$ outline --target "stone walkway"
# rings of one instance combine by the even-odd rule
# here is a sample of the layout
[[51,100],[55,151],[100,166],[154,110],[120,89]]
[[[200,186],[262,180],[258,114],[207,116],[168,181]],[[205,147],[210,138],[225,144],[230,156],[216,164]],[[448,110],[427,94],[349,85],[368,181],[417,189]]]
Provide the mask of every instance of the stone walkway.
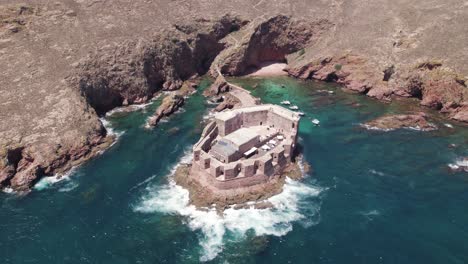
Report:
[[[226,82],[230,87],[231,89],[229,93],[238,99],[241,103],[241,107],[246,107],[258,105],[260,104],[260,99],[257,98],[251,95],[250,91],[247,90],[237,85],[231,83],[226,80]],[[216,67],[218,74],[224,77],[218,67]]]

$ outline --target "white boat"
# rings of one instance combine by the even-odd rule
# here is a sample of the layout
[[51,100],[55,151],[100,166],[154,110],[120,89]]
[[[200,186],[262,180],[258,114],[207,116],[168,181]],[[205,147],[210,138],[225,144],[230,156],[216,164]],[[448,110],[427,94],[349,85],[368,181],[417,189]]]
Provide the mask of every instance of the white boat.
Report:
[[321,122],[317,119],[313,119],[311,122],[315,125],[318,126],[320,123]]
[[299,109],[298,106],[293,106],[289,107],[291,110],[298,110]]
[[305,113],[301,112],[298,112],[298,115],[301,116],[305,116]]
[[291,104],[290,101],[282,101],[281,104],[286,105],[290,105]]

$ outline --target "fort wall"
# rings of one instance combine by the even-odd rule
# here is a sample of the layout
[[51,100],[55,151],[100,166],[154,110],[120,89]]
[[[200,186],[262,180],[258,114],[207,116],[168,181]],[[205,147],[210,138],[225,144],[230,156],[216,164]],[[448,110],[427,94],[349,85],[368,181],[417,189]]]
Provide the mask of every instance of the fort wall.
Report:
[[[271,177],[280,173],[291,160],[291,156],[293,152],[297,135],[297,129],[299,118],[296,114],[288,110],[267,105],[262,105],[255,108],[247,108],[225,113],[214,121],[209,123],[202,133],[203,137],[194,145],[194,158],[192,164],[193,176],[220,189],[229,189],[254,185],[267,181]],[[244,141],[235,154],[229,153],[227,155],[234,155],[226,160],[225,153],[216,153],[216,151],[222,151],[222,149],[215,149],[211,147],[216,144],[216,140],[227,140],[226,136],[243,127],[252,127],[254,126],[264,126],[268,129],[272,129],[271,133],[267,133],[268,137],[260,140],[258,136]],[[242,158],[243,153],[254,146],[260,146],[265,144],[270,140],[276,137],[280,133],[284,135],[284,139],[278,140],[276,145],[270,150],[257,157],[247,158]]]

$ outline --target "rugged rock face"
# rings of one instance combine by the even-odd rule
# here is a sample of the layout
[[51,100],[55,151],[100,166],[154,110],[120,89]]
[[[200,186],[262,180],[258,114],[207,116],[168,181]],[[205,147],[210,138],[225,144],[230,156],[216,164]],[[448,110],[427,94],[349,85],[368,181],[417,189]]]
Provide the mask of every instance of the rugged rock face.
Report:
[[224,50],[216,59],[211,68],[211,74],[217,76],[218,68],[223,74],[234,75],[239,75],[244,74],[250,69],[255,69],[265,62],[282,62],[286,61],[286,56],[302,49],[308,45],[312,41],[320,36],[324,31],[329,29],[333,25],[329,21],[324,19],[312,22],[301,20],[297,20],[287,16],[279,15],[257,22],[253,22],[235,34],[230,34],[230,38],[226,40],[230,42],[230,47]]
[[231,109],[235,107],[236,105],[240,103],[240,101],[235,97],[228,93],[224,95],[224,99],[223,100],[215,109],[215,111],[220,112],[226,109]]
[[106,137],[106,131],[99,122],[96,122],[98,132],[82,138],[69,138],[67,143],[45,142],[12,148],[8,148],[0,153],[0,186],[8,186],[17,191],[28,192],[31,186],[41,177],[46,175],[50,176],[58,173],[62,173],[90,158],[96,155],[100,151],[108,147],[113,141],[112,137]]
[[171,91],[179,89],[185,80],[205,73],[215,57],[225,46],[218,41],[228,34],[239,29],[246,22],[238,18],[227,15],[216,21],[200,19],[191,24],[175,24],[173,28],[156,33],[150,40],[127,41],[106,49],[100,50],[80,65],[78,85],[90,104],[96,109],[98,113],[103,113],[124,103],[130,104],[148,100],[156,92],[162,89]]
[[[286,68],[289,74],[297,78],[306,79],[310,78],[325,81],[331,81],[343,84],[348,90],[366,94],[373,88],[383,84],[383,80],[379,81],[378,76],[380,73],[376,72],[368,63],[366,59],[362,57],[350,54],[346,54],[338,57],[325,57],[297,68]],[[389,95],[384,94],[378,99],[387,99]]]
[[[421,104],[437,109],[456,120],[468,122],[467,82],[468,70],[466,44],[468,40],[467,29],[468,5],[462,0],[447,0],[434,5],[431,1],[417,0],[377,1],[347,0],[322,1],[280,0],[274,2],[236,0],[232,3],[224,1],[170,1],[82,0],[78,1],[58,0],[53,2],[42,0],[20,4],[15,0],[3,0],[0,7],[0,187],[15,184],[15,188],[27,189],[40,175],[59,172],[94,155],[111,142],[97,116],[116,106],[146,102],[158,89],[173,90],[179,88],[185,79],[204,73],[211,65],[210,73],[217,77],[217,70],[234,75],[243,74],[267,61],[287,61],[292,76],[341,82],[348,89],[384,100],[391,100],[393,96],[409,96],[421,99]],[[241,19],[236,15],[224,15],[234,11],[246,19]]]
[[191,81],[186,81],[179,90],[168,95],[163,99],[161,104],[156,110],[153,116],[150,117],[147,123],[148,127],[152,127],[156,126],[163,117],[167,117],[171,115],[177,111],[185,102],[185,98],[194,92],[195,92],[195,87],[197,87],[197,84]]
[[209,88],[204,91],[204,95],[208,97],[219,95],[219,94],[224,93],[230,90],[230,87],[226,80],[222,75],[218,75],[215,81]]
[[416,130],[428,131],[438,129],[435,125],[427,121],[425,113],[415,113],[417,114],[394,115],[390,115],[381,117],[366,123],[364,126],[369,129],[372,129],[388,131],[403,128],[418,129]]
[[405,66],[395,72],[395,66],[391,65],[383,71],[377,71],[378,67],[362,56],[351,54],[346,54],[338,57],[328,57],[315,61],[309,63],[296,68],[287,68],[288,73],[295,77],[305,79],[309,78],[319,80],[336,82],[344,85],[345,89],[366,95],[381,100],[387,101],[391,100],[393,96],[414,97],[421,100],[421,105],[436,109],[449,114],[452,119],[463,121],[468,114],[464,106],[468,100],[468,89],[466,88],[465,79],[451,70],[443,67],[441,63],[427,62],[421,63],[412,67]]
[[173,94],[173,95],[166,96],[163,100],[162,104],[158,107],[154,115],[149,119],[148,124],[150,126],[155,126],[159,123],[160,119],[166,116],[168,116],[172,114],[178,110],[184,103],[184,97],[181,96],[177,94]]

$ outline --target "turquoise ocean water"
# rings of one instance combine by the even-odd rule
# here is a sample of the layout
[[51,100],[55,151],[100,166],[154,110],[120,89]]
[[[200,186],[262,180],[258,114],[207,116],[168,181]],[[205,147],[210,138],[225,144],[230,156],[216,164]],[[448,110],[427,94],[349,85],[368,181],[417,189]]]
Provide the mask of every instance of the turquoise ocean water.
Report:
[[[189,162],[191,146],[197,141],[211,107],[199,92],[192,96],[182,110],[150,131],[143,127],[147,118],[159,104],[159,100],[140,111],[129,113],[117,113],[106,119],[119,136],[117,143],[101,155],[75,170],[60,182],[40,181],[29,196],[0,193],[0,263],[197,263],[201,261],[214,263],[468,263],[468,174],[451,172],[447,165],[468,154],[468,129],[452,124],[455,128],[448,128],[436,113],[432,118],[440,129],[432,132],[401,130],[387,132],[366,130],[359,124],[386,113],[398,113],[415,109],[404,102],[382,104],[368,98],[343,93],[337,86],[282,77],[265,79],[233,79],[250,90],[264,102],[274,104],[288,99],[305,113],[299,128],[299,142],[306,161],[312,165],[313,171],[300,182],[289,181],[283,193],[270,199],[277,209],[257,210],[228,210],[223,217],[211,211],[198,211],[187,205],[187,192],[171,182],[168,177],[178,162]],[[322,123],[318,128],[309,121],[315,117]],[[201,86],[205,87],[210,84],[206,79]]]

